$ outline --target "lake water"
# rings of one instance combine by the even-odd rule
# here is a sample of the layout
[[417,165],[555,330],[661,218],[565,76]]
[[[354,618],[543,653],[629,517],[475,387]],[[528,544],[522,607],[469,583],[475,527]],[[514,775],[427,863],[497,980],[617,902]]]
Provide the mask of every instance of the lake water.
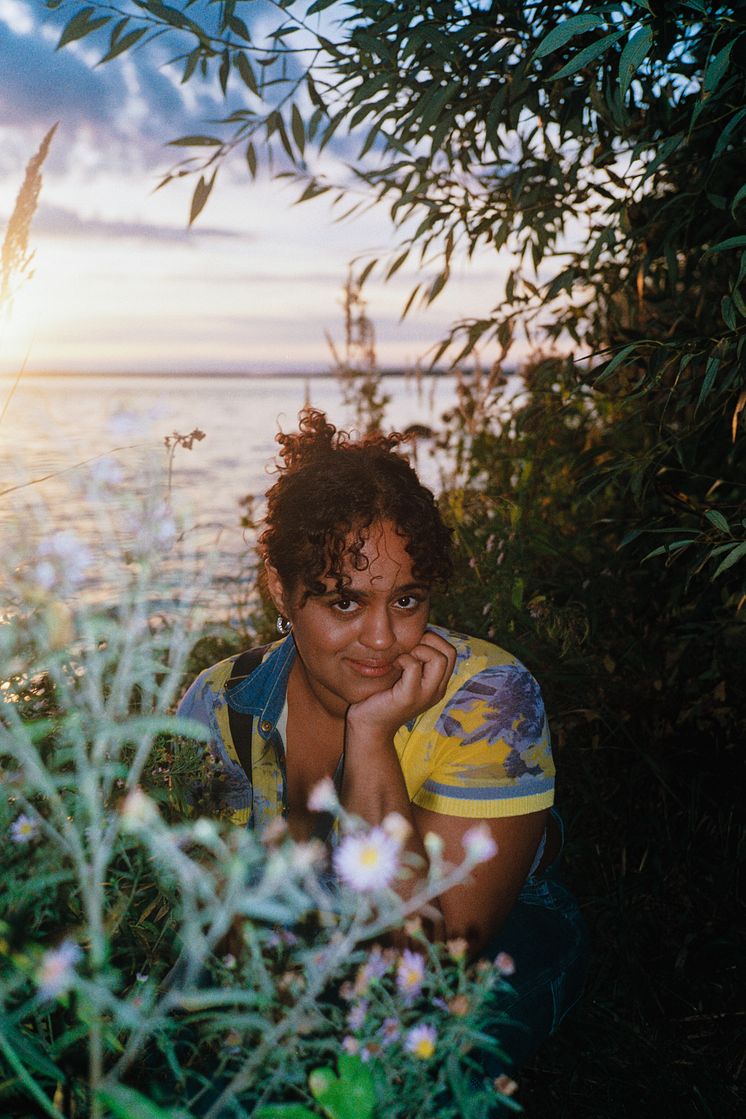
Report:
[[[171,492],[174,506],[186,512],[197,558],[211,564],[214,612],[229,613],[235,604],[236,582],[252,551],[252,535],[240,527],[241,501],[247,494],[262,495],[270,484],[278,429],[293,430],[304,402],[324,410],[336,426],[350,426],[351,418],[342,405],[339,385],[334,378],[272,377],[188,377],[38,376],[20,380],[0,426],[0,530],[20,529],[29,554],[54,532],[72,533],[101,550],[102,534],[123,535],[132,528],[133,496],[153,477],[165,492],[167,458],[164,437],[200,429],[206,435],[189,450],[179,446],[173,454]],[[414,423],[432,425],[456,402],[457,388],[454,378],[385,377],[384,389],[391,398],[384,426],[400,430]],[[442,465],[426,442],[417,449],[417,467],[423,480],[437,491]],[[107,490],[105,509],[86,486],[91,471],[109,475],[116,483]],[[94,563],[87,576],[101,598],[113,593],[103,576],[96,580]],[[12,381],[0,378],[0,411],[11,393]]]

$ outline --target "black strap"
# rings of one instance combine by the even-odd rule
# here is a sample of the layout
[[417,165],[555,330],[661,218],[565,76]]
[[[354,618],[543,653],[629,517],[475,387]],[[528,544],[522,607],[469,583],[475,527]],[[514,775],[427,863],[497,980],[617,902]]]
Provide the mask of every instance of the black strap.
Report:
[[[250,714],[236,711],[228,705],[229,726],[235,749],[241,765],[253,787],[252,770],[252,741],[253,719]],[[247,679],[260,664],[268,647],[265,645],[242,652],[236,659],[229,679],[226,686],[229,689]]]

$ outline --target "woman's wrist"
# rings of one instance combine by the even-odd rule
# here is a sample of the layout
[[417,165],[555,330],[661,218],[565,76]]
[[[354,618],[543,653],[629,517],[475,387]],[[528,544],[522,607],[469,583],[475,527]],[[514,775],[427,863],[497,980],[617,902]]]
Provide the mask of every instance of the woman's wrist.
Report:
[[391,729],[372,722],[363,718],[357,718],[348,711],[345,728],[345,750],[347,756],[363,753],[367,755],[382,753],[387,754],[394,751],[393,740],[397,728]]

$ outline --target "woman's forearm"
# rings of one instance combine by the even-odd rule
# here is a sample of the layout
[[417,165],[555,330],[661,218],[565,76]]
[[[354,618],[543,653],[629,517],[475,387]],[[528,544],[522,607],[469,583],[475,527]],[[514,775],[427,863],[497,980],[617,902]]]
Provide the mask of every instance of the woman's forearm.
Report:
[[347,726],[345,745],[345,760],[341,799],[344,809],[374,826],[381,824],[388,815],[396,812],[409,826],[409,833],[403,849],[419,858],[420,869],[397,883],[396,890],[403,899],[409,898],[427,877],[428,863],[426,852],[415,822],[404,778],[392,739],[380,732],[352,723]]

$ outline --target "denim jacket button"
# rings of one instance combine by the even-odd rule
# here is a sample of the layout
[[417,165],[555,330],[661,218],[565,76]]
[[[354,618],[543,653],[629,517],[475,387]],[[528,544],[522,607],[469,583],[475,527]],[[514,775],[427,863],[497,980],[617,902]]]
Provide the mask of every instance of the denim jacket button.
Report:
[[272,730],[273,725],[271,721],[267,720],[263,720],[260,725],[262,732],[267,733]]

